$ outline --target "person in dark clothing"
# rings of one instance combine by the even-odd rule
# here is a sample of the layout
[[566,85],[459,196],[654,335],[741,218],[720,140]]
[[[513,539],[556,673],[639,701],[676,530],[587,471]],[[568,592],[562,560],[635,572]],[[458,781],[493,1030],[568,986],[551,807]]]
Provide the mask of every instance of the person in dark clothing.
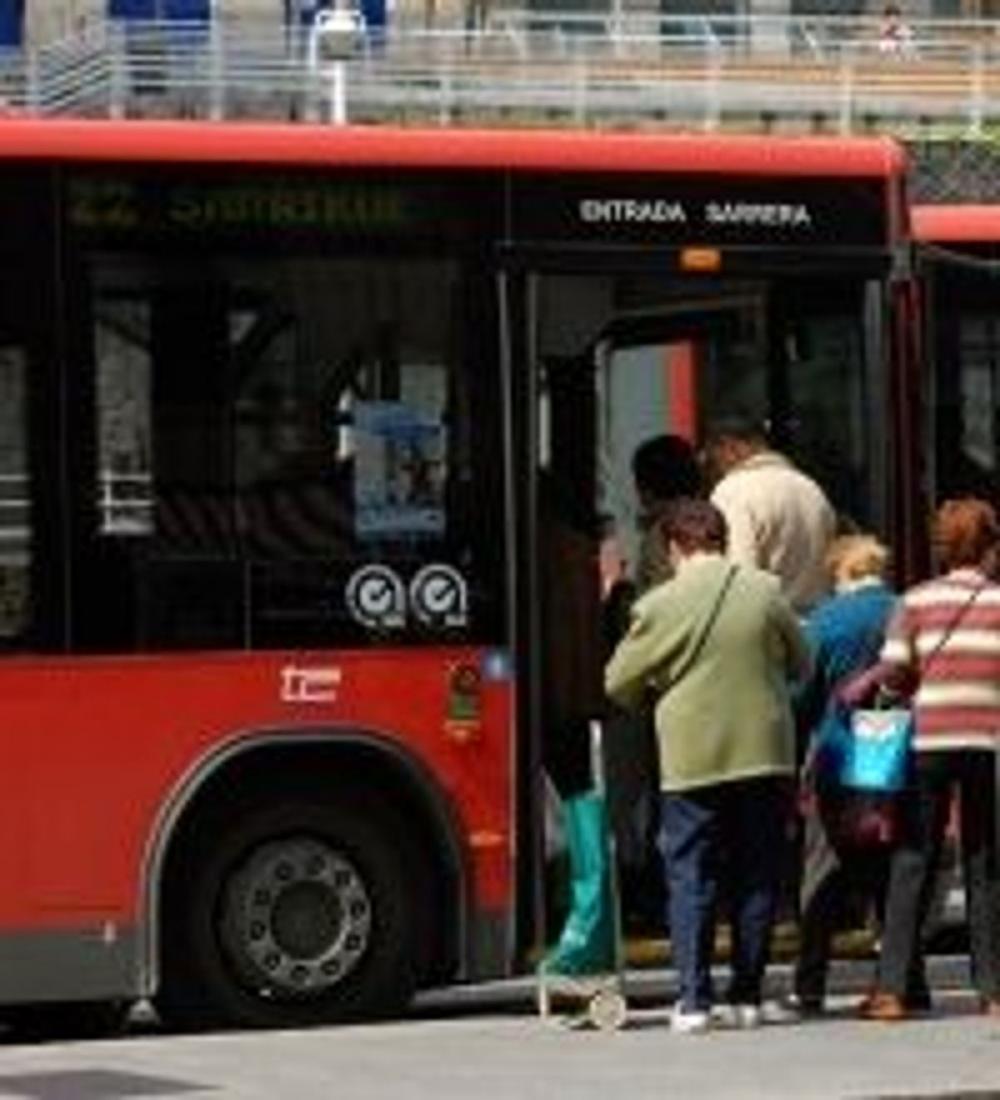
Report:
[[795,972],[794,993],[785,1006],[798,1013],[813,1014],[822,1011],[832,937],[848,901],[855,895],[868,901],[882,893],[887,864],[887,854],[847,848],[838,834],[837,819],[842,806],[837,790],[812,769],[812,748],[837,686],[876,661],[896,598],[883,580],[888,556],[886,548],[870,535],[852,534],[835,539],[826,558],[835,594],[817,606],[805,624],[814,659],[813,672],[797,696],[797,728],[804,733],[799,753],[806,757],[803,817],[803,872],[800,887],[800,949]]
[[[609,776],[609,805],[616,838],[625,924],[628,929],[647,933],[658,927],[665,903],[661,860],[655,844],[660,828],[660,805],[657,755],[652,715],[648,709],[632,714],[613,707],[605,719],[609,734],[605,745]],[[700,494],[701,472],[694,449],[686,439],[669,433],[650,437],[637,447],[632,457],[633,480],[640,506],[638,555],[631,579],[620,577],[606,589],[601,610],[606,662],[629,627],[631,609],[636,599],[656,585],[671,578],[673,570],[657,525],[673,502]]]
[[654,529],[672,502],[682,498],[694,498],[701,494],[702,484],[701,472],[693,446],[681,436],[664,434],[647,439],[635,451],[632,462],[633,477],[641,509],[639,521],[641,540],[635,575],[635,584],[639,595],[671,576],[669,560],[660,538],[655,535]]

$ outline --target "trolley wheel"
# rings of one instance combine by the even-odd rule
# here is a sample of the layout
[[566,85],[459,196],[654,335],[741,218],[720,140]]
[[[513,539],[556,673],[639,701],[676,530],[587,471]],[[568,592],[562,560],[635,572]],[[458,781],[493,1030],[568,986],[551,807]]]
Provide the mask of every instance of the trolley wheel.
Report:
[[602,989],[592,995],[587,1005],[587,1015],[590,1022],[596,1028],[609,1031],[622,1029],[627,1018],[627,1006],[625,998],[620,992],[610,989]]

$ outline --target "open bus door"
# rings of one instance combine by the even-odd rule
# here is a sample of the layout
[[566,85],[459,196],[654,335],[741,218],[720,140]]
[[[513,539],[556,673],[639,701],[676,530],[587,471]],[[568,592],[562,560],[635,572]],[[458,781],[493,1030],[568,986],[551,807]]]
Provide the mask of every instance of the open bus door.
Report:
[[[533,372],[536,408],[532,479],[535,486],[536,656],[532,664],[540,763],[562,796],[576,794],[591,783],[586,732],[588,718],[607,714],[602,688],[603,668],[619,633],[607,598],[614,580],[630,588],[639,552],[640,510],[632,482],[631,457],[643,441],[670,432],[696,445],[701,427],[701,394],[720,341],[744,342],[748,356],[762,358],[762,300],[739,299],[666,302],[623,313],[579,334],[579,350],[568,344],[547,353],[537,346]],[[605,758],[611,782],[609,809],[618,845],[624,909],[629,930],[647,933],[659,929],[662,910],[662,877],[654,839],[658,823],[657,766],[652,731],[645,717],[617,716],[609,721]],[[539,907],[538,925],[551,931],[556,915]],[[541,890],[543,859],[537,860],[536,897]],[[620,575],[608,575],[608,562],[619,562]]]
[[[519,667],[521,947],[540,947],[545,920],[539,897],[545,871],[539,769],[553,757],[562,762],[582,713],[603,711],[602,670],[609,647],[601,616],[602,564],[615,559],[601,550],[613,539],[628,574],[634,572],[639,542],[640,510],[632,482],[631,457],[643,440],[669,431],[697,443],[715,418],[748,413],[769,426],[778,447],[819,480],[848,522],[882,531],[888,515],[885,439],[871,430],[871,407],[884,401],[882,318],[890,312],[878,280],[832,278],[818,272],[807,278],[667,279],[640,269],[613,271],[598,267],[591,271],[542,271],[518,275],[508,283],[515,396],[529,415],[514,419],[523,435],[520,452],[520,578],[516,587]],[[653,851],[657,794],[641,799],[636,792],[650,787],[651,752],[639,767],[636,746],[612,738],[612,769],[621,785],[610,801],[616,828],[630,830],[620,848],[637,863],[624,875],[626,924],[649,931],[660,919],[658,858]],[[552,556],[553,530],[569,528],[574,549]],[[643,835],[645,852],[636,855],[636,835]]]

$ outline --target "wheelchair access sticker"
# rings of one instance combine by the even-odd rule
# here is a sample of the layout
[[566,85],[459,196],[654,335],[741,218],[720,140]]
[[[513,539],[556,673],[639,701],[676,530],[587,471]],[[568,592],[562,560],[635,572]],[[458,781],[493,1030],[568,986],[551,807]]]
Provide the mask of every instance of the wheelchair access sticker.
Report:
[[348,610],[356,622],[369,629],[400,629],[406,625],[406,593],[404,583],[395,570],[380,564],[365,565],[353,573],[347,583],[345,594]]
[[468,588],[465,580],[455,568],[445,563],[434,563],[423,567],[414,576],[409,586],[410,606],[415,617],[422,625],[435,628],[460,628],[468,625]]

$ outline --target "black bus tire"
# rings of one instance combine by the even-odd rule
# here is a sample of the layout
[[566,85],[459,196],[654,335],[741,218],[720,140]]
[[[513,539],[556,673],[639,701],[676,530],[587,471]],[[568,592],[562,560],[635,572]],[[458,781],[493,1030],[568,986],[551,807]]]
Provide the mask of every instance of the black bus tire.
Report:
[[116,1035],[123,1031],[132,1007],[130,1001],[118,1000],[46,1003],[15,1006],[0,1011],[0,1022],[7,1028],[7,1037],[16,1041],[31,1041],[104,1038]]
[[287,801],[236,811],[209,834],[212,844],[192,856],[186,881],[164,916],[162,983],[154,1004],[166,1024],[183,1026],[294,1027],[378,1017],[403,1010],[414,989],[419,858],[407,842],[405,826],[386,809],[365,799],[348,800],[331,793],[328,800]]

